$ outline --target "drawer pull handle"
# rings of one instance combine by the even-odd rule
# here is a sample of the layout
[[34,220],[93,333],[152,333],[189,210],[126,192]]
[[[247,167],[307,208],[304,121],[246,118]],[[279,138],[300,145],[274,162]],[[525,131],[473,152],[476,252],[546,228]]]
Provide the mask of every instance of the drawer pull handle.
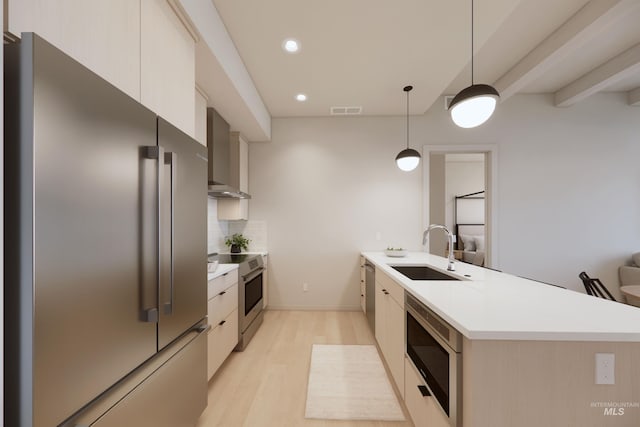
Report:
[[219,326],[222,326],[225,322],[226,324],[226,320],[223,320],[219,322]]
[[225,294],[227,292],[225,291],[221,291],[218,295],[220,296]]
[[429,391],[426,386],[422,385],[419,385],[417,386],[422,396],[425,397],[431,396],[430,392]]

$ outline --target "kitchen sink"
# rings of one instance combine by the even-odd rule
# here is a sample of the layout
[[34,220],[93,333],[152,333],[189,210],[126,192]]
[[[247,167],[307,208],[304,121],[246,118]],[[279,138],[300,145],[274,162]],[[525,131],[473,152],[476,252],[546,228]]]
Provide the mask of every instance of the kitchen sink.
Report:
[[454,277],[437,270],[431,268],[426,266],[390,266],[394,269],[402,274],[408,278],[412,280],[461,280],[461,279]]

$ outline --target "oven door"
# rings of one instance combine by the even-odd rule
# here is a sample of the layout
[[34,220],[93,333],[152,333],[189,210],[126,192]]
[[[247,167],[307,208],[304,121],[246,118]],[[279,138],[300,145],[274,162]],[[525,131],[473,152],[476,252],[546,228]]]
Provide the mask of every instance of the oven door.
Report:
[[406,335],[407,354],[422,376],[430,393],[448,418],[452,426],[462,425],[460,416],[461,404],[461,354],[454,351],[446,343],[411,307],[407,306],[406,315]]
[[242,277],[243,285],[241,288],[241,294],[239,296],[243,312],[239,313],[241,318],[241,333],[246,330],[262,309],[263,289],[263,272],[264,268],[260,268]]

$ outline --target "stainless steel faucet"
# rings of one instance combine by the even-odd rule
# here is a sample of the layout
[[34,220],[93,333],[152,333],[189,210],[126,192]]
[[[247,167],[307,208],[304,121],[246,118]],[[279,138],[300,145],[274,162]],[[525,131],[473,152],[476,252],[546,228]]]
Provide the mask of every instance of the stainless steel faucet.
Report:
[[437,229],[441,229],[445,231],[447,235],[449,243],[448,265],[447,270],[450,271],[455,271],[455,261],[453,245],[454,241],[454,235],[450,232],[446,226],[437,224],[432,224],[423,232],[423,246],[427,244],[429,234],[432,230]]

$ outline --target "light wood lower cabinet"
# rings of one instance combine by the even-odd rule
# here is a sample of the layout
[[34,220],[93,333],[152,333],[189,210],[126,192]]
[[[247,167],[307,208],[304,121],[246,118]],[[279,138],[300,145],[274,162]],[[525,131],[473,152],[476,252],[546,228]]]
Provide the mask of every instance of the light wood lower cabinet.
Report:
[[418,386],[424,386],[424,381],[408,358],[405,358],[404,362],[405,386],[404,398],[405,404],[415,426],[416,427],[449,427],[448,420],[434,401],[434,398],[430,396],[424,396]]
[[[405,352],[404,337],[404,312],[403,289],[396,283],[382,272],[376,268],[375,299],[375,336],[396,385],[401,395],[404,395],[404,356]],[[402,302],[398,301],[398,296],[402,296]]]
[[360,256],[360,303],[362,311],[366,313],[366,279],[365,258],[362,256]]
[[219,277],[209,282],[208,319],[211,329],[208,334],[208,350],[207,363],[208,379],[212,377],[237,344],[239,323],[238,314],[238,287],[237,270]]
[[268,255],[263,255],[264,266],[263,275],[263,309],[266,309],[268,306],[268,278],[269,274],[268,259]]
[[211,379],[215,373],[232,351],[238,342],[238,312],[237,308],[229,314],[226,318],[221,321],[209,331],[208,340],[208,378]]

